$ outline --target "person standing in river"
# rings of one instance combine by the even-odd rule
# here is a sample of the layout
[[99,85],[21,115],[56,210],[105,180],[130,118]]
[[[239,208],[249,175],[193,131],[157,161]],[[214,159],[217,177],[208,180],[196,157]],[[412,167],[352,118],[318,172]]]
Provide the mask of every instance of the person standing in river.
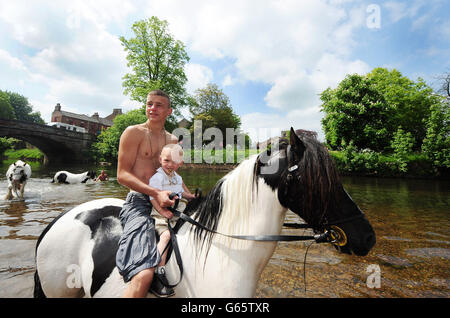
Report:
[[[119,242],[119,246],[116,256],[116,264],[125,282],[130,282],[122,297],[145,297],[151,285],[152,292],[161,297],[169,295],[165,286],[161,284],[161,279],[157,279],[159,274],[154,272],[161,259],[157,246],[154,223],[150,215],[152,207],[149,199],[150,195],[160,204],[159,214],[169,219],[174,216],[166,207],[174,205],[174,201],[169,198],[171,192],[156,189],[149,186],[148,181],[160,166],[159,159],[162,148],[169,143],[177,144],[177,138],[164,129],[166,118],[173,112],[170,103],[170,97],[164,92],[160,90],[154,90],[147,95],[146,110],[147,122],[127,127],[120,138],[118,157],[117,179],[120,184],[129,188],[130,190],[119,216],[124,230]],[[163,282],[165,277],[161,277]]]

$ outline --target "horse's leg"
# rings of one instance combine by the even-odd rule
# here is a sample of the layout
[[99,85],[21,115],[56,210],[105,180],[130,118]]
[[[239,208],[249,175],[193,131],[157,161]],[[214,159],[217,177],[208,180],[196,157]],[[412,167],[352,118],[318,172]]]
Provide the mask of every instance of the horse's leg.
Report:
[[24,189],[26,184],[26,180],[24,183],[19,185],[20,189],[20,198],[23,199],[24,195]]
[[8,191],[5,197],[5,200],[11,200],[13,198],[12,191],[12,186],[8,186]]

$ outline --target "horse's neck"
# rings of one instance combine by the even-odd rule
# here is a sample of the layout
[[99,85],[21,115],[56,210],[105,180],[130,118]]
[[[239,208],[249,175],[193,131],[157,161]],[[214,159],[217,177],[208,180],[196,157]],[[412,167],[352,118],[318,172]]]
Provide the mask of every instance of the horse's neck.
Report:
[[[185,277],[178,292],[180,296],[201,297],[228,297],[232,296],[253,297],[256,289],[257,282],[263,270],[276,248],[276,242],[264,242],[240,240],[223,236],[219,234],[214,234],[210,248],[205,244],[199,244],[194,241],[186,240],[186,236],[182,235],[180,247],[183,251],[183,262],[185,266]],[[258,179],[253,191],[254,198],[250,198],[252,203],[238,201],[233,204],[224,204],[222,213],[217,227],[217,231],[224,234],[241,235],[276,235],[280,233],[286,210],[279,203],[274,192],[262,179]],[[175,263],[172,259],[169,264],[171,271],[176,272]],[[227,185],[224,181],[225,199],[227,194]],[[238,186],[231,182],[228,186]],[[237,195],[236,200],[243,199]],[[237,188],[233,193],[239,192]]]
[[249,235],[279,234],[286,210],[279,202],[276,191],[272,190],[264,181],[263,179],[254,177],[254,160],[246,160],[234,171],[225,177],[222,188],[222,213],[218,228],[234,234],[251,234]]

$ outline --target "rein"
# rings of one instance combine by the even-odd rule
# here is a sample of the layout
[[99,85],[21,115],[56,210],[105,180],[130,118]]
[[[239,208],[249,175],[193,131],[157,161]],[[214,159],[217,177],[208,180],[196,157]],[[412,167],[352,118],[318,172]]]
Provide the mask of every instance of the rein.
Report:
[[[282,241],[286,242],[314,240],[317,243],[330,243],[337,246],[344,246],[348,242],[344,231],[334,224],[340,224],[349,222],[355,219],[363,217],[365,214],[358,215],[351,217],[326,223],[328,229],[324,233],[320,234],[306,236],[288,235],[230,235],[221,233],[211,229],[199,223],[186,214],[177,210],[179,200],[177,199],[174,207],[168,207],[167,209],[180,219],[204,230],[212,233],[235,239],[244,240],[269,242]],[[180,276],[179,281],[175,284],[166,285],[171,288],[176,287],[181,282],[183,274],[183,269],[182,260],[176,237],[176,233],[169,220],[167,220],[170,236],[170,243],[168,243],[162,253],[163,255],[171,243],[180,272]],[[284,223],[283,226],[292,228],[301,229],[312,228],[310,225],[297,223]],[[173,192],[168,198],[172,199],[177,195]]]

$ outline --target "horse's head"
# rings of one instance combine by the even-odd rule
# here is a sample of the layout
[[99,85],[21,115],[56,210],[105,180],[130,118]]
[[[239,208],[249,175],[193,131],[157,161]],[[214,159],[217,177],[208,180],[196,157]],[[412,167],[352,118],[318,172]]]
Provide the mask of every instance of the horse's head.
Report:
[[[365,216],[342,186],[333,162],[327,150],[317,141],[311,138],[299,138],[291,127],[289,144],[280,142],[279,149],[272,150],[270,156],[263,165],[259,159],[261,175],[267,184],[277,191],[280,203],[301,217],[317,233],[331,230],[337,241],[336,245],[341,252],[349,253],[353,252],[357,255],[366,255],[375,244],[375,234],[369,222]],[[266,173],[261,169],[266,168]]]
[[96,171],[88,171],[87,173],[87,177],[89,177],[91,179],[95,179],[96,177]]
[[13,164],[13,168],[11,172],[8,177],[10,181],[14,184],[16,184],[23,183],[27,178],[28,177],[25,170],[27,163],[24,162],[20,160],[18,160]]

